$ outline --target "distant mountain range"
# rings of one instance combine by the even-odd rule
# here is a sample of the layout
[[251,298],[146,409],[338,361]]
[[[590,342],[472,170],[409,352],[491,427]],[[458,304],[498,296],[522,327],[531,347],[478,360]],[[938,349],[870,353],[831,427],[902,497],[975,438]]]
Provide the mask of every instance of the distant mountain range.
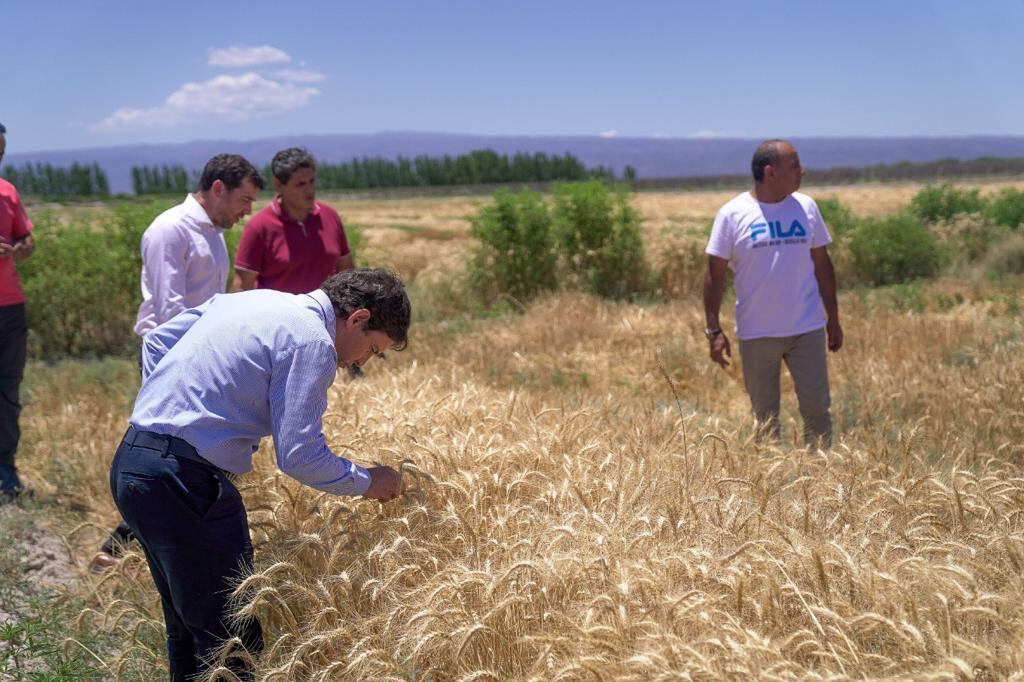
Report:
[[[188,169],[199,169],[214,154],[227,152],[243,154],[260,167],[269,162],[275,152],[290,146],[304,146],[324,162],[339,163],[357,157],[403,157],[453,155],[484,148],[507,154],[522,152],[572,153],[588,166],[606,165],[620,174],[626,165],[635,166],[639,178],[698,176],[747,173],[751,155],[760,140],[744,139],[639,138],[579,136],[491,136],[411,132],[383,132],[366,135],[309,135],[267,138],[247,141],[206,140],[175,144],[132,145],[20,153],[12,152],[4,158],[6,164],[20,165],[28,161],[67,165],[76,162],[98,162],[107,172],[113,192],[131,192],[130,168],[135,165],[181,164]],[[971,159],[982,157],[1024,157],[1024,136],[973,136],[965,137],[823,137],[793,138],[805,167],[812,169],[840,166],[860,166],[905,161],[920,162],[948,158]],[[8,139],[9,150],[17,142]]]

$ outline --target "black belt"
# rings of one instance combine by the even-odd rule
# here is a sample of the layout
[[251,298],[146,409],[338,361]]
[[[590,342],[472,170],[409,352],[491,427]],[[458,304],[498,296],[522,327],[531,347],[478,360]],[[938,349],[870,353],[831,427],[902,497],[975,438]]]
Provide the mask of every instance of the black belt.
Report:
[[130,425],[123,438],[124,443],[132,446],[145,448],[159,451],[162,456],[173,455],[179,458],[187,459],[218,470],[224,471],[199,455],[195,448],[186,441],[176,437],[140,430]]

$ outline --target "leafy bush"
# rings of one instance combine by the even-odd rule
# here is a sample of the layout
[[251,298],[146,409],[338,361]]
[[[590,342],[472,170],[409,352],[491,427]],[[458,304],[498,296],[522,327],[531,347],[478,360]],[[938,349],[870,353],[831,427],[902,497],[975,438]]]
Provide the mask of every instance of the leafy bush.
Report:
[[597,180],[585,183],[560,185],[555,188],[554,234],[567,276],[567,284],[604,297],[621,298],[644,290],[647,278],[639,213],[630,206],[625,192],[611,193],[605,185]]
[[471,234],[480,241],[470,264],[469,284],[480,299],[490,303],[505,295],[523,303],[541,292],[561,287],[583,290],[603,297],[623,297],[646,290],[648,285],[639,213],[630,206],[625,193],[612,193],[600,180],[584,183],[555,186],[553,213],[539,194],[525,190],[516,195],[503,189],[496,194],[493,204],[484,208],[472,218]]
[[472,218],[471,234],[479,240],[479,246],[470,264],[470,280],[472,288],[483,301],[493,302],[505,294],[524,302],[544,291],[553,289],[557,286],[556,271],[557,259],[554,251],[551,230],[552,221],[549,209],[539,194],[524,189],[518,195],[504,189],[496,193],[493,204],[485,207]]
[[985,209],[985,215],[996,224],[1005,226],[1011,229],[1017,229],[1024,221],[1024,191],[1013,188],[1005,188],[991,199]]
[[850,254],[852,274],[859,282],[871,285],[888,285],[936,275],[948,260],[946,250],[936,237],[911,214],[900,214],[885,218],[864,219],[851,234],[848,245]]
[[892,297],[893,303],[896,309],[908,312],[923,313],[927,308],[927,302],[924,295],[924,288],[919,280],[914,280],[894,285],[889,292]]
[[940,186],[929,186],[918,192],[912,199],[910,205],[910,212],[925,223],[931,223],[943,220],[948,220],[959,214],[979,212],[985,208],[985,202],[978,189],[960,190],[947,183]]
[[31,258],[19,264],[18,270],[25,293],[30,330],[29,334],[30,354],[35,358],[50,360],[65,357],[116,355],[131,356],[138,344],[132,331],[141,297],[139,279],[141,267],[140,241],[142,233],[156,215],[168,206],[159,204],[119,206],[107,222],[61,225],[51,213],[34,217],[36,250]]
[[[357,267],[367,267],[361,264],[360,256],[366,245],[366,239],[361,226],[354,223],[349,223],[344,225],[345,234],[352,254],[353,254]],[[237,247],[229,251],[233,259]]]
[[815,201],[830,233],[834,239],[850,232],[856,225],[856,218],[850,208],[844,205],[836,198],[823,198]]

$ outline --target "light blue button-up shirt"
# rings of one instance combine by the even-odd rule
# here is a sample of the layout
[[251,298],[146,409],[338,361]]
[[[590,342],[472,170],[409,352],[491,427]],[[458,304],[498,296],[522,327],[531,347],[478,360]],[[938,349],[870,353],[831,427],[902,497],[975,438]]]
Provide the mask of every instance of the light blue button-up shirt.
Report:
[[329,450],[322,432],[322,418],[327,406],[326,394],[337,373],[335,313],[327,295],[321,291],[298,295],[269,290],[255,290],[215,296],[200,306],[185,311],[146,334],[143,346],[143,381],[130,421],[136,428],[185,439],[210,463],[235,474],[252,470],[252,458],[262,436],[273,435],[278,468],[305,485],[337,495],[362,495],[370,485],[369,472]]

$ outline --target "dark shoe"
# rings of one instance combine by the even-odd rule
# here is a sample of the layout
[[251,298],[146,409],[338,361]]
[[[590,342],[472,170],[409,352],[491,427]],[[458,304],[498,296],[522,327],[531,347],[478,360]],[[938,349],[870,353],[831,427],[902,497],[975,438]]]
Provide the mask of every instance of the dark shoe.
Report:
[[16,468],[12,465],[5,465],[0,465],[0,501],[7,501],[12,500],[20,496],[24,488],[18,476]]
[[125,522],[122,520],[115,529],[112,530],[110,535],[100,548],[100,553],[108,555],[114,559],[118,559],[123,555],[128,544],[135,538],[134,534]]

